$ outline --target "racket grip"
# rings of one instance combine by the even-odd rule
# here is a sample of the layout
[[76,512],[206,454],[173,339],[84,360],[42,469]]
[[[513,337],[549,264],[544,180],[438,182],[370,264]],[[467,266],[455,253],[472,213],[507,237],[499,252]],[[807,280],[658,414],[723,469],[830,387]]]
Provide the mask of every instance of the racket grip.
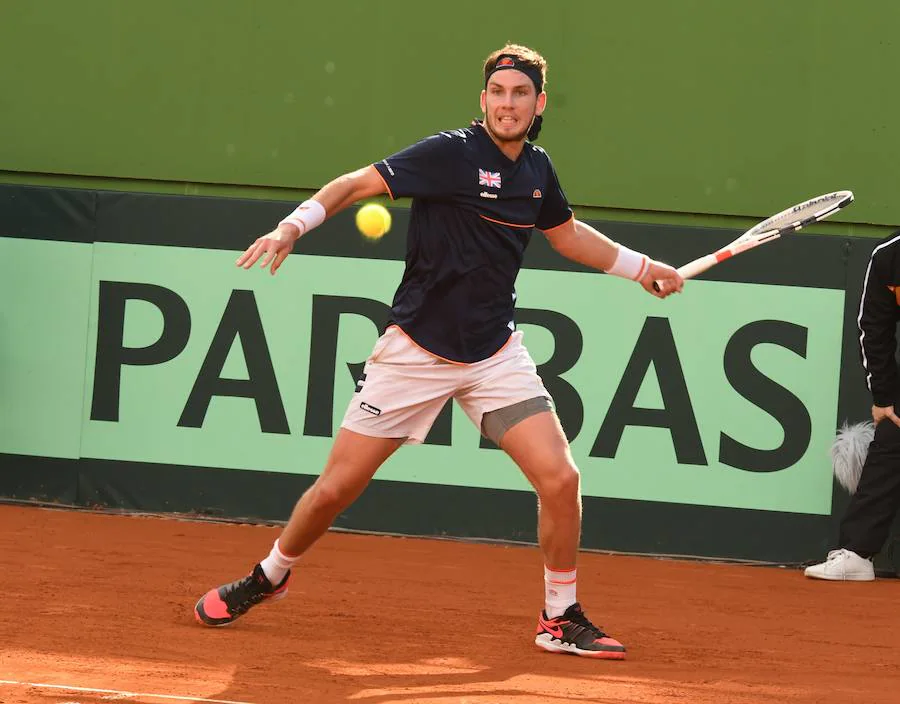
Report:
[[[678,268],[678,273],[685,279],[689,279],[694,277],[707,270],[717,263],[718,261],[715,255],[710,254],[692,261]],[[658,292],[661,291],[661,286],[659,281],[654,281],[653,286],[654,290]]]
[[690,279],[704,272],[719,262],[719,259],[714,255],[707,255],[698,259],[692,261],[684,265],[678,269],[679,274],[685,279]]

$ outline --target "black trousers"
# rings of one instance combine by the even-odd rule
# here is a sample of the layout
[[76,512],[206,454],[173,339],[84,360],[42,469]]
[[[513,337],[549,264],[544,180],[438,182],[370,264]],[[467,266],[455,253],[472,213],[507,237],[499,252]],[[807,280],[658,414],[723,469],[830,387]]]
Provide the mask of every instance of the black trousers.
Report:
[[870,557],[880,551],[888,537],[891,526],[900,506],[900,428],[887,418],[876,425],[874,439],[870,445],[856,493],[852,497],[840,526],[839,546],[851,550],[864,557]]

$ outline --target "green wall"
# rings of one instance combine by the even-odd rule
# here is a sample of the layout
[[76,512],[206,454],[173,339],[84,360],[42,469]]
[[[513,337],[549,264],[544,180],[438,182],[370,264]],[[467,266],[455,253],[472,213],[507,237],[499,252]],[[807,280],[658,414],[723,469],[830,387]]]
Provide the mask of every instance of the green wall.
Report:
[[464,0],[451,5],[397,0],[385,4],[359,0],[318,4],[282,0],[127,3],[115,0],[46,0],[40,3],[0,2],[0,59],[7,68],[0,79],[0,181],[34,182],[42,174],[134,180],[140,183],[235,185],[257,196],[269,189],[315,189],[340,172],[381,157],[429,133],[464,124],[477,114],[481,61],[488,52],[508,39],[531,44],[548,56],[550,105],[541,142],[551,152],[572,202],[616,213],[643,213],[642,220],[765,215],[805,197],[840,188],[854,189],[858,202],[837,216],[848,233],[881,232],[862,227],[900,222],[892,177],[900,152],[896,116],[900,100],[892,82],[900,4],[884,0],[848,4],[832,0],[807,3],[770,0],[737,3],[714,0],[653,0],[494,4]]

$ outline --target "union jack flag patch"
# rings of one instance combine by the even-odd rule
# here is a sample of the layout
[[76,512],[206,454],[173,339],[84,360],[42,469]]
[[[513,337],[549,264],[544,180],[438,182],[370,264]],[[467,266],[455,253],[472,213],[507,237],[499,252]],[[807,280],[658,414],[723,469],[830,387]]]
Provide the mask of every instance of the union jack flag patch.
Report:
[[500,172],[492,172],[481,169],[478,170],[479,181],[479,185],[495,188],[501,188],[501,181]]

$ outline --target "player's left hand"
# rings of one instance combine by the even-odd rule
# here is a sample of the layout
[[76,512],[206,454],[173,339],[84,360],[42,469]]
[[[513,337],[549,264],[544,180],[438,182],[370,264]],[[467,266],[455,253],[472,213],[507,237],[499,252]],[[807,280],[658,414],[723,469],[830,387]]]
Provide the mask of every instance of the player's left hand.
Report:
[[[651,261],[648,270],[640,281],[640,283],[647,292],[659,298],[664,298],[674,293],[682,292],[684,280],[675,268],[663,263],[655,261]],[[654,286],[655,282],[659,284],[661,290],[657,291]]]

